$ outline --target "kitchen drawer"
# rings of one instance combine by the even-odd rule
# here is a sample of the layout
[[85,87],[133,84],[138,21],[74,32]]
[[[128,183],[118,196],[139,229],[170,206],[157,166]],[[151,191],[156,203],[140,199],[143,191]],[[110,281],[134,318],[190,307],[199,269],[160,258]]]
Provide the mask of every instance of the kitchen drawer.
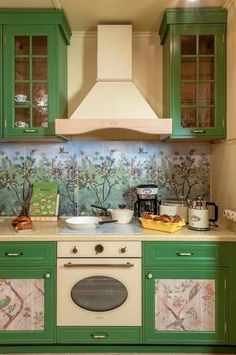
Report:
[[57,327],[57,343],[61,343],[92,344],[137,344],[142,342],[142,336],[141,327]]
[[0,242],[0,266],[10,265],[8,266],[15,265],[13,266],[20,265],[24,265],[49,264],[56,263],[56,243],[52,242],[17,242],[19,243],[13,242]]
[[200,265],[225,266],[226,264],[226,247],[225,243],[206,243],[198,242],[200,243],[192,242],[170,242],[166,243],[158,242],[144,242],[143,248],[144,252],[144,265],[149,266],[163,265],[167,266],[171,266],[175,264],[179,266],[184,264],[184,266],[189,265],[196,263],[197,265],[202,264]]

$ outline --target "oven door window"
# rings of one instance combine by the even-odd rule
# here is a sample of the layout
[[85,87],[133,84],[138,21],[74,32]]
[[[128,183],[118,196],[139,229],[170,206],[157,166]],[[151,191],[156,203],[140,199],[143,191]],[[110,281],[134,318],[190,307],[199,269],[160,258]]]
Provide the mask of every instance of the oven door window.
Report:
[[97,312],[101,312],[110,311],[120,307],[126,300],[128,296],[128,291],[124,284],[117,280],[113,278],[105,276],[91,276],[83,279],[77,282],[73,287],[71,291],[71,296],[73,301],[80,307],[86,310]]

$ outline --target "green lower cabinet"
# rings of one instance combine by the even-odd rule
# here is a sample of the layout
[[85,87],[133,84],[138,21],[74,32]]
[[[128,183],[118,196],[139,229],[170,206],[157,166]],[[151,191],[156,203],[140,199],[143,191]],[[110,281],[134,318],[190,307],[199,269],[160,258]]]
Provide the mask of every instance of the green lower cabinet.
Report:
[[228,322],[229,344],[232,345],[236,345],[236,242],[231,242],[233,243],[228,243],[228,257],[229,269],[228,290]]
[[55,309],[56,268],[51,266],[41,265],[40,268],[30,267],[32,268],[20,266],[16,267],[12,266],[4,267],[0,267],[0,345],[9,344],[45,344],[55,342],[55,326],[56,322]]
[[142,343],[142,327],[112,327],[57,327],[57,343],[60,344],[66,343],[75,344],[138,344]]
[[145,333],[144,337],[147,344],[199,344],[222,344],[226,343],[226,288],[225,288],[227,272],[223,270],[216,270],[204,268],[198,267],[172,267],[161,268],[145,267],[144,272],[144,312],[145,316],[144,325]]

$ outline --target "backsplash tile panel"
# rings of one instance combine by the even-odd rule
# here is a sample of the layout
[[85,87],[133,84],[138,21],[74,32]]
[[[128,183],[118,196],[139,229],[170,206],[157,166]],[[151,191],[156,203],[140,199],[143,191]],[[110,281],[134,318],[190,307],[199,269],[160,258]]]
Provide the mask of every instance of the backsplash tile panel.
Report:
[[22,212],[27,212],[34,182],[54,180],[58,183],[60,198],[59,215],[75,215],[100,213],[99,209],[92,211],[91,204],[95,204],[106,207],[115,208],[121,203],[125,203],[131,209],[136,199],[135,187],[139,184],[151,183],[158,184],[160,197],[173,197],[196,198],[199,194],[208,200],[210,193],[210,162],[209,145],[205,143],[177,143],[143,142],[111,142],[83,141],[81,142],[69,142],[58,144],[10,144],[4,143],[0,144],[0,215],[17,215]]

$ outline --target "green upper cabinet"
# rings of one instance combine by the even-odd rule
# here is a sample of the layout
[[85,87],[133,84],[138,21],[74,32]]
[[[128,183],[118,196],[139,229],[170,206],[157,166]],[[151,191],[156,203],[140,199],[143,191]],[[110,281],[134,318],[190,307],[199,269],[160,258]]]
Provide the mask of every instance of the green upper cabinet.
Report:
[[163,46],[163,83],[164,81],[163,96],[164,100],[163,107],[165,117],[171,117],[173,120],[173,131],[171,138],[202,138],[209,139],[224,138],[226,131],[226,35],[227,9],[167,9],[164,14],[160,30],[161,43]]
[[[1,138],[3,134],[2,127],[3,117],[3,113],[2,96],[2,60],[0,60],[0,138]],[[2,29],[0,26],[0,58],[2,58]]]
[[4,12],[0,11],[0,23],[2,24],[3,46],[3,127],[3,134],[4,138],[21,138],[26,139],[51,137],[55,136],[54,119],[60,117],[66,117],[67,111],[67,45],[69,44],[70,32],[68,25],[63,13],[59,10],[47,11],[42,10],[32,11],[23,11],[19,13],[14,10]]

